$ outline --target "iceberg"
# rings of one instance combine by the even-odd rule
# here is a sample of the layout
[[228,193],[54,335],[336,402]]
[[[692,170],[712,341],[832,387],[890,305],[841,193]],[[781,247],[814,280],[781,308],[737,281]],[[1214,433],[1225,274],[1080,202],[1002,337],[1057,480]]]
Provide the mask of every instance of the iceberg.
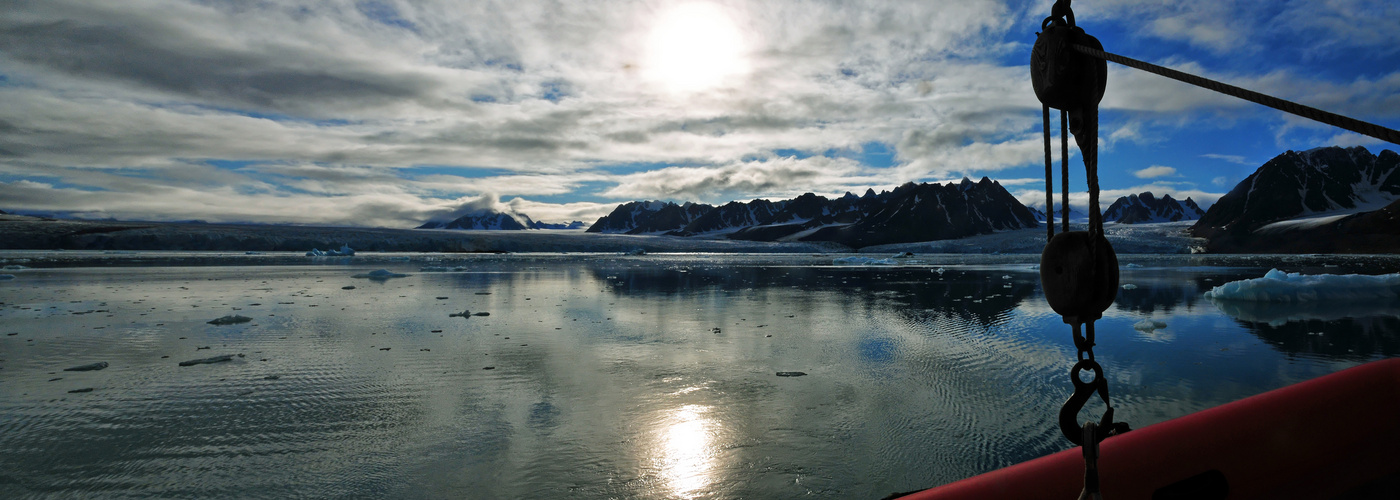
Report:
[[1229,282],[1206,291],[1204,296],[1214,301],[1248,301],[1282,303],[1309,303],[1319,301],[1344,301],[1348,302],[1367,301],[1393,301],[1400,297],[1400,273],[1381,275],[1333,275],[1329,274],[1305,275],[1298,273],[1286,273],[1272,268],[1264,277]]

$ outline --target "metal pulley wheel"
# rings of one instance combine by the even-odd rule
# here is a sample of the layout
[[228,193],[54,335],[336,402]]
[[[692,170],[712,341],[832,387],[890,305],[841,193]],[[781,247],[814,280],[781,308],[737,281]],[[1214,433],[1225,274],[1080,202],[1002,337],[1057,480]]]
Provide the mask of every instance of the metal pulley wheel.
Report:
[[1033,46],[1030,64],[1033,90],[1040,101],[1050,107],[1070,112],[1092,108],[1096,109],[1104,94],[1106,87],[1107,66],[1106,61],[1083,54],[1071,48],[1075,44],[1102,50],[1102,44],[1082,29],[1054,18],[1047,18]]
[[1047,300],[1055,312],[1063,316],[1066,323],[1077,324],[1097,320],[1116,298],[1119,280],[1119,270],[1116,255],[1107,239],[1101,234],[1092,234],[1082,231],[1073,231],[1055,235],[1046,245],[1042,254],[1040,266],[1041,285]]

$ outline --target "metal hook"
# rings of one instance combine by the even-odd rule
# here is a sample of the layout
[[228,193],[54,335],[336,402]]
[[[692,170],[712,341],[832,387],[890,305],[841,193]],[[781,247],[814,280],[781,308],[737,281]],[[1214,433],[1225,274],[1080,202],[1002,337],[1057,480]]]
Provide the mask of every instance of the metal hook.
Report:
[[[1082,427],[1077,420],[1079,412],[1093,395],[1097,393],[1106,405],[1110,404],[1106,381],[1103,375],[1103,369],[1097,362],[1091,359],[1082,359],[1075,364],[1071,371],[1071,379],[1075,389],[1071,395],[1065,402],[1060,411],[1059,422],[1062,432],[1070,441],[1077,445],[1083,445],[1082,432]],[[1099,429],[1105,433],[1112,428],[1113,408],[1109,406],[1100,421]],[[1094,374],[1094,379],[1090,382],[1085,382],[1080,379],[1080,372],[1086,369],[1091,370]]]

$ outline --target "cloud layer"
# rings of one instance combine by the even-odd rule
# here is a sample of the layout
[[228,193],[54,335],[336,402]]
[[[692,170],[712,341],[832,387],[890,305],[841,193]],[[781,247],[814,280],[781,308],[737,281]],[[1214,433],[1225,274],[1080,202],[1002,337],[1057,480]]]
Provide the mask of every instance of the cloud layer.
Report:
[[[124,218],[411,226],[485,196],[541,221],[593,220],[621,201],[658,198],[709,202],[889,188],[900,183],[985,175],[1015,179],[1032,177],[1043,164],[1039,104],[1027,90],[1025,59],[1034,29],[1051,2],[976,0],[960,2],[847,1],[676,1],[558,2],[545,0],[260,2],[22,0],[8,3],[0,20],[0,196],[5,208]],[[1338,0],[1321,13],[1308,2],[1257,3],[1188,1],[1169,4],[1089,0],[1075,4],[1083,24],[1105,27],[1106,37],[1149,60],[1394,126],[1400,115],[1400,71],[1393,58],[1400,36],[1381,20],[1397,17],[1388,1]],[[1113,67],[1104,109],[1103,161],[1129,165],[1211,117],[1214,130],[1267,129],[1276,145],[1296,139],[1373,144],[1153,76]],[[1220,65],[1221,54],[1267,55],[1265,42],[1288,35],[1303,42],[1285,51],[1308,61],[1365,50],[1386,63],[1320,76],[1299,68]],[[697,86],[667,80],[687,70],[684,57],[717,48],[739,60]],[[721,27],[678,38],[663,26],[679,12],[707,12]],[[1212,146],[1189,157],[1235,163],[1264,154]],[[1163,41],[1186,55],[1158,54],[1145,48]],[[1112,39],[1112,26],[1145,26]],[[1136,180],[1105,177],[1106,186],[1132,185]],[[1163,160],[1146,160],[1130,170],[1145,172]],[[1192,166],[1172,161],[1181,174]]]

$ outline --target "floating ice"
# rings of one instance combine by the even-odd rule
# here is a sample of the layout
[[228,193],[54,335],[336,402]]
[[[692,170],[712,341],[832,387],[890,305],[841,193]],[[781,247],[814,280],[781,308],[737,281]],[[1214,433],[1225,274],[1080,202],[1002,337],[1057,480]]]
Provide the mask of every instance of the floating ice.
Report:
[[642,248],[638,247],[627,251],[623,254],[628,255],[637,256],[646,255],[646,251]]
[[15,279],[15,276],[10,274],[0,274],[0,280],[8,280]]
[[26,266],[20,265],[5,265],[2,270],[19,270],[28,269]]
[[1148,333],[1150,333],[1157,329],[1161,329],[1167,326],[1165,322],[1149,319],[1144,319],[1132,325],[1134,329]]
[[314,248],[310,251],[306,253],[306,256],[355,256],[355,251],[347,245],[343,245],[339,250],[330,250],[324,251]]
[[96,362],[91,364],[76,366],[64,369],[64,371],[92,371],[105,369],[110,365],[106,362]]
[[351,276],[354,278],[383,279],[405,277],[409,275],[405,274],[395,273],[384,269],[380,269],[362,274],[358,274]]
[[894,255],[893,258],[907,258],[914,257],[914,253],[906,251]]
[[239,315],[227,315],[207,322],[208,324],[219,325],[227,325],[243,323],[252,321],[252,318]]
[[179,362],[178,366],[190,366],[202,364],[210,364],[231,361],[234,355],[225,354],[227,355],[213,356],[215,357],[197,359]]
[[833,265],[898,265],[897,261],[891,258],[879,259],[868,257],[862,257],[855,256],[851,257],[844,257],[833,259]]
[[1292,303],[1301,303],[1317,301],[1373,301],[1394,300],[1400,296],[1400,274],[1372,275],[1334,275],[1330,274],[1304,275],[1297,273],[1285,273],[1276,269],[1272,269],[1261,278],[1233,281],[1213,288],[1204,294],[1207,299]]
[[1124,290],[1133,290],[1138,288],[1135,284],[1127,283],[1129,284],[1124,284],[1120,287]]
[[459,266],[457,267],[431,266],[426,266],[421,268],[420,267],[420,272],[458,272],[467,271],[468,268]]

